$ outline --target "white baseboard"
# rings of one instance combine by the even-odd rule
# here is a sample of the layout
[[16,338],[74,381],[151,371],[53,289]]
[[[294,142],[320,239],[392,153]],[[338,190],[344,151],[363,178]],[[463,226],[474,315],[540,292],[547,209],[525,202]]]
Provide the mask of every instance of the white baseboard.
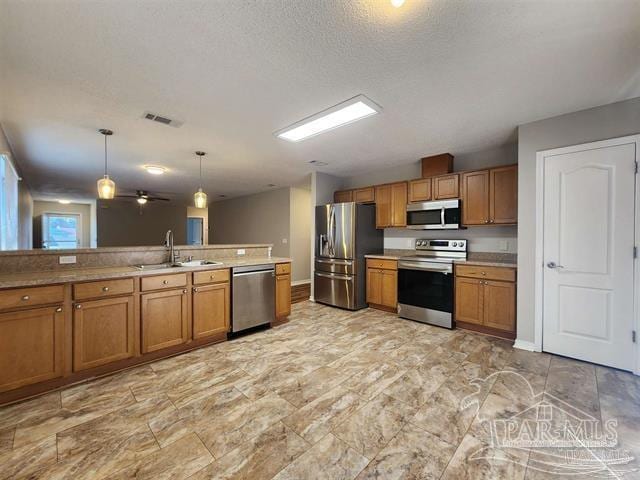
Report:
[[518,349],[530,351],[536,351],[535,345],[533,342],[516,339],[514,343],[513,347]]

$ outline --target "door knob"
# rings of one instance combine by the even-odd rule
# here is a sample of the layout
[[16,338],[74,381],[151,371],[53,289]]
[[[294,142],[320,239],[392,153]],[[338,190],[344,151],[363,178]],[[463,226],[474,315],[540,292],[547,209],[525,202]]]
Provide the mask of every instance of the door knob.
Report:
[[554,262],[548,262],[547,265],[548,268],[553,269],[560,268],[564,268],[564,266],[559,265]]

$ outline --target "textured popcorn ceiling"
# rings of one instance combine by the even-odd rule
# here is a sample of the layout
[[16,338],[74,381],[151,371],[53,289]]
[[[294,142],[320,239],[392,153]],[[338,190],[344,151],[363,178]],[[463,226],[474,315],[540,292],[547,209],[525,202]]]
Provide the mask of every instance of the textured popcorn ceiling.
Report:
[[[311,171],[310,160],[329,162],[320,170],[343,176],[410,161],[447,150],[457,155],[514,141],[517,124],[640,95],[640,0],[561,0],[547,1],[475,0],[408,0],[402,9],[393,9],[387,0],[302,0],[224,1],[116,0],[0,1],[2,124],[30,185],[40,194],[69,190],[94,195],[95,181],[102,173],[102,139],[96,129],[106,127],[116,131],[110,142],[110,172],[121,190],[139,188],[179,196],[189,196],[197,186],[197,163],[193,150],[205,149],[205,189],[214,200],[218,194],[235,195],[265,190],[267,184],[292,185]],[[272,132],[362,92],[383,107],[384,113],[296,144],[276,139]],[[140,119],[147,110],[185,122],[179,130]],[[145,163],[161,164],[171,170],[165,177],[151,177],[140,168]]]

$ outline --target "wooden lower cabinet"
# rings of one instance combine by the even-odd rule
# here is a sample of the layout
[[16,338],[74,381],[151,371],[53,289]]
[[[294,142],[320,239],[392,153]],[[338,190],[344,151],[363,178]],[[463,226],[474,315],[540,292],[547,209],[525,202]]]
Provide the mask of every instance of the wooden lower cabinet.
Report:
[[381,308],[385,310],[397,311],[397,262],[383,260],[385,266],[394,266],[391,268],[380,268],[376,265],[382,264],[380,260],[367,260],[366,279],[366,300],[373,308]]
[[197,339],[228,332],[230,324],[230,287],[229,283],[216,284],[194,287],[193,292],[193,338]]
[[275,286],[276,295],[275,304],[275,316],[277,320],[282,320],[289,316],[291,312],[291,274],[284,274],[282,275],[276,275]]
[[136,321],[134,305],[134,296],[127,296],[81,302],[74,305],[73,316],[73,371],[79,371],[95,367],[119,360],[133,357],[135,353],[135,325]]
[[64,315],[62,307],[54,306],[0,314],[0,391],[5,391],[59,377],[63,375],[64,331]]
[[465,266],[456,268],[455,289],[455,319],[461,327],[472,328],[508,338],[515,338],[516,324],[516,281],[504,281],[505,277],[515,279],[515,270],[510,268],[493,267],[477,268]]
[[176,289],[151,293],[141,294],[141,322],[142,352],[146,353],[185,343],[188,339],[188,308],[189,296],[187,289]]

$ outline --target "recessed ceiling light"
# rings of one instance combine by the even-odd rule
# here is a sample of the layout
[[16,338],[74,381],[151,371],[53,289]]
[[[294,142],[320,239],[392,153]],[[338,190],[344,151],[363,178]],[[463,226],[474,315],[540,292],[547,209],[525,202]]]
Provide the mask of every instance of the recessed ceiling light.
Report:
[[402,6],[405,2],[405,0],[391,0],[391,4],[395,7],[398,8]]
[[276,132],[275,135],[279,138],[293,142],[297,142],[302,140],[376,114],[381,111],[381,107],[363,95],[359,95],[348,100],[302,120]]
[[61,199],[57,201],[61,204],[68,204],[72,203],[69,201],[71,200]]
[[154,175],[161,175],[165,173],[166,172],[166,168],[160,166],[150,165],[145,165],[144,167],[147,172]]

